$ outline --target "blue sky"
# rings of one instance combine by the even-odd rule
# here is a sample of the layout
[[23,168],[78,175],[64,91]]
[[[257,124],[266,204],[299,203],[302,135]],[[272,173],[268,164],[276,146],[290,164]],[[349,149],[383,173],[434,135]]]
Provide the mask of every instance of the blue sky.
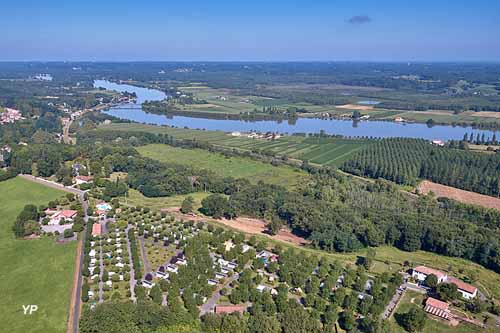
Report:
[[299,60],[404,61],[500,61],[500,1],[492,0],[433,0],[271,0],[233,1],[200,0],[164,1],[92,0],[78,1],[32,0],[4,1],[0,10],[0,60],[85,60],[108,61],[149,60],[192,60],[196,61],[221,60],[294,61]]

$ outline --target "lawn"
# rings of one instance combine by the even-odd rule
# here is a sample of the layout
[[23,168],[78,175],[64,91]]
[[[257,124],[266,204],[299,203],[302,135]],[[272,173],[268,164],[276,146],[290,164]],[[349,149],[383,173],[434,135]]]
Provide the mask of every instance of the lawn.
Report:
[[154,210],[159,210],[163,208],[180,207],[184,199],[189,196],[193,197],[194,201],[194,208],[197,209],[201,207],[201,200],[211,194],[210,193],[200,192],[196,193],[192,193],[188,195],[177,195],[169,197],[163,197],[149,198],[144,196],[138,191],[130,188],[127,196],[125,199],[124,197],[120,198],[120,202],[127,205],[134,206],[138,206],[147,207]]
[[170,162],[174,163],[185,164],[195,168],[210,170],[223,177],[245,178],[256,184],[258,181],[290,187],[296,185],[308,178],[306,173],[288,166],[273,166],[269,164],[242,157],[227,157],[221,154],[199,149],[188,149],[178,148],[160,144],[152,144],[136,148],[141,154],[141,155],[164,162]]
[[[0,311],[2,319],[0,323],[0,331],[7,332],[62,332],[66,330],[76,250],[76,242],[63,245],[57,244],[53,238],[46,237],[35,240],[16,240],[11,230],[13,222],[18,214],[26,204],[42,205],[65,194],[60,191],[20,178],[0,182],[0,257],[2,261],[0,268]],[[23,305],[30,305],[38,305],[38,311],[30,315],[23,315]]]

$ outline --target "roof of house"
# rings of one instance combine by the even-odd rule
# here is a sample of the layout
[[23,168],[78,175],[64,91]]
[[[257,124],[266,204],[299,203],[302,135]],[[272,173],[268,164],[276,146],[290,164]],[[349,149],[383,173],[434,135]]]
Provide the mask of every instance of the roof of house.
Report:
[[471,294],[474,294],[477,290],[477,288],[472,285],[466,283],[456,278],[452,277],[448,277],[447,280],[448,283],[452,283],[456,285],[458,289],[465,291]]
[[450,319],[450,312],[448,308],[448,303],[429,297],[426,301],[426,304],[424,309],[426,312],[431,314],[442,318],[448,320]]
[[46,215],[50,216],[58,212],[57,210],[48,208],[44,211]]
[[95,223],[94,225],[93,223],[92,230],[92,235],[101,235],[102,231],[102,228],[100,224],[99,223]]
[[426,299],[426,306],[431,306],[445,311],[448,310],[449,306],[450,305],[446,302],[441,301],[437,299],[430,297]]
[[225,306],[217,305],[215,308],[215,313],[217,314],[228,313],[232,313],[236,312],[243,313],[246,309],[247,307],[244,305],[231,305]]
[[60,216],[61,216],[65,218],[71,218],[75,216],[78,212],[75,210],[64,210],[60,212]]
[[436,276],[437,278],[441,278],[446,276],[446,273],[440,271],[435,269],[424,266],[418,266],[413,269],[413,270],[426,275],[430,275],[432,274]]
[[80,180],[85,181],[89,181],[93,179],[93,177],[91,176],[77,176],[74,178]]

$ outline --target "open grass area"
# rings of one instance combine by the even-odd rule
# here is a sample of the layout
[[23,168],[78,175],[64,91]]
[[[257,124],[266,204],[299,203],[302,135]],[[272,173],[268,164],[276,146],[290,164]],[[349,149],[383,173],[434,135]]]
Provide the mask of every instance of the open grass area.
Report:
[[[63,192],[20,178],[0,182],[0,256],[1,260],[0,273],[0,332],[62,332],[66,330],[66,323],[68,316],[76,250],[76,242],[61,245],[56,243],[52,237],[44,237],[32,240],[16,240],[11,228],[18,214],[26,204],[40,205],[63,196]],[[38,310],[31,315],[23,315],[23,306],[31,305],[38,305]]]
[[197,209],[201,207],[201,200],[211,194],[204,192],[193,193],[186,195],[177,195],[169,197],[165,197],[149,198],[144,196],[138,191],[133,189],[129,189],[128,195],[125,199],[124,197],[120,198],[120,202],[127,205],[134,206],[138,206],[147,207],[154,210],[160,210],[163,208],[180,207],[184,199],[189,196],[193,197],[194,201],[194,208]]
[[254,151],[269,152],[279,156],[286,156],[293,159],[302,160],[307,160],[311,163],[322,165],[338,166],[346,160],[354,153],[370,142],[369,140],[355,139],[319,138],[310,138],[299,136],[287,136],[271,141],[259,139],[253,139],[245,137],[234,137],[226,133],[219,131],[209,131],[182,129],[159,126],[129,123],[118,123],[120,124],[101,125],[98,130],[138,131],[159,134],[167,134],[178,139],[195,139],[198,141],[206,142],[215,146],[242,151]]
[[209,152],[205,150],[197,149],[185,149],[159,144],[152,144],[136,148],[141,154],[141,155],[164,162],[185,164],[195,168],[203,169],[207,169],[219,175],[224,177],[245,178],[254,183],[261,181],[268,183],[280,185],[288,187],[296,185],[302,181],[307,179],[308,175],[304,172],[288,166],[273,166],[269,164],[242,157],[226,157],[222,154]]

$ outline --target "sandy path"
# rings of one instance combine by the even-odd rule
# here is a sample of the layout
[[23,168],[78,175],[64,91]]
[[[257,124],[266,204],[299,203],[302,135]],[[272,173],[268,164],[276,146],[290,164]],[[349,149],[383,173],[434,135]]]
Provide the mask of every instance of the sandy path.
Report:
[[363,105],[349,104],[344,105],[336,106],[336,108],[343,109],[353,110],[368,111],[373,110],[373,106]]
[[199,215],[183,214],[179,211],[179,207],[171,207],[163,210],[175,215],[177,217],[185,220],[204,221],[210,219],[217,222],[238,230],[247,234],[257,234],[264,235],[272,239],[302,246],[310,243],[310,241],[296,235],[286,228],[282,228],[277,235],[270,235],[265,231],[267,230],[265,221],[257,219],[245,217],[239,217],[232,220],[224,219],[214,219]]
[[445,197],[453,199],[464,203],[476,205],[488,208],[491,208],[500,210],[500,199],[493,197],[476,193],[475,192],[467,191],[448,186],[434,183],[430,181],[422,181],[418,187],[418,192],[423,194],[427,194],[431,191],[438,197]]

